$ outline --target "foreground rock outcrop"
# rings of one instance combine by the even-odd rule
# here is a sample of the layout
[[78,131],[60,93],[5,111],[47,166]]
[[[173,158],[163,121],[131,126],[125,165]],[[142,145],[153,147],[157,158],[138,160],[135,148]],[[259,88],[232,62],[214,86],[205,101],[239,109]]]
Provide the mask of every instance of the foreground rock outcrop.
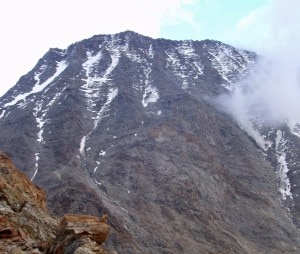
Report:
[[57,236],[49,251],[51,253],[55,253],[59,254],[66,253],[94,253],[90,251],[94,251],[96,253],[105,253],[103,249],[99,246],[105,241],[109,233],[110,227],[106,224],[107,220],[106,216],[103,216],[101,219],[94,216],[84,215],[65,215],[60,222]]
[[30,182],[26,175],[17,170],[7,155],[0,153],[0,253],[50,253],[60,254],[63,253],[104,253],[108,253],[100,246],[106,239],[109,234],[110,227],[107,224],[107,217],[106,215],[101,218],[87,215],[66,215],[59,221],[59,219],[51,216],[47,213],[45,191]]

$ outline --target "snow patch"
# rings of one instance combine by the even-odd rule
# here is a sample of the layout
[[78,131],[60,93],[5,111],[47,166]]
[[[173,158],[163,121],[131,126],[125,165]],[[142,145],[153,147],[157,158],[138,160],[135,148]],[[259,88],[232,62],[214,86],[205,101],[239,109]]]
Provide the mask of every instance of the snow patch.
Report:
[[144,107],[147,107],[149,103],[154,103],[159,99],[159,95],[158,90],[157,88],[150,85],[146,87],[144,93],[142,103]]
[[153,58],[154,57],[154,53],[152,43],[149,48],[148,53],[149,58]]
[[93,179],[96,184],[100,186],[103,184],[95,179]]
[[0,116],[0,119],[4,117],[6,110],[3,110]]
[[84,155],[84,151],[86,140],[87,137],[85,136],[81,139],[79,151],[82,155]]
[[114,201],[114,203],[116,203],[121,209],[122,210],[126,212],[127,213],[129,213],[128,210],[123,207],[122,206],[119,201]]
[[35,72],[35,74],[34,78],[38,85],[40,82],[40,77],[44,72],[47,67],[46,65],[42,65],[40,68],[41,71],[39,72]]
[[38,172],[39,160],[39,153],[35,153],[35,162],[36,160],[35,165],[35,171],[32,177],[31,176],[31,181],[33,181],[35,177]]
[[289,128],[291,133],[296,136],[300,138],[300,124],[296,122],[292,121],[288,121],[287,124]]
[[184,41],[176,47],[172,49],[165,52],[167,56],[167,68],[170,68],[176,76],[182,79],[182,88],[187,89],[191,85],[196,85],[191,83],[190,78],[196,79],[203,74],[204,67],[201,61],[200,57],[195,51],[192,41]]
[[44,133],[43,127],[45,123],[45,117],[47,113],[47,109],[44,113],[42,110],[42,102],[38,102],[34,108],[33,109],[33,115],[35,116],[36,120],[37,126],[39,130],[37,134],[37,141],[41,143],[43,142],[43,131]]
[[106,152],[107,151],[101,150],[101,153],[100,151],[99,156],[105,156]]
[[286,154],[284,150],[285,150],[286,142],[284,138],[284,133],[280,130],[278,130],[276,134],[276,143],[275,141],[276,149],[276,154],[278,165],[277,171],[277,175],[279,180],[279,191],[281,194],[283,200],[284,200],[288,197],[292,198],[291,187],[291,185],[287,174],[289,171],[288,165],[286,161]]
[[118,51],[114,49],[113,54],[111,54],[111,59],[112,61],[110,65],[106,70],[102,78],[102,82],[107,82],[109,80],[108,77],[112,72],[118,64],[119,63],[119,59],[120,55]]
[[87,79],[85,79],[86,83],[82,86],[82,90],[84,91],[86,96],[88,100],[88,110],[95,115],[91,118],[95,120],[94,121],[94,130],[102,118],[104,113],[108,110],[109,105],[113,99],[117,96],[118,92],[118,88],[109,88],[107,96],[107,100],[100,110],[99,112],[95,110],[97,100],[102,97],[99,88],[105,83],[109,82],[109,77],[117,65],[119,61],[119,57],[120,55],[117,49],[110,49],[111,53],[111,63],[105,71],[102,77],[92,75],[95,66],[100,60],[102,56],[101,50],[97,54],[93,56],[91,52],[87,52],[87,61],[82,65],[85,70]]
[[118,94],[118,88],[110,88],[107,95],[107,100],[95,117],[94,126],[94,130],[96,129],[99,123],[103,118],[104,117],[104,113],[106,113],[109,109],[110,104],[113,100]]
[[[113,45],[117,42],[115,41],[113,42],[106,42],[103,44],[107,43],[106,48],[110,53],[111,58],[111,62],[105,70],[103,75],[99,76],[96,71],[95,75],[95,68],[101,59],[102,55],[101,44],[100,47],[100,51],[95,54],[89,51],[87,53],[87,60],[83,63],[83,67],[86,73],[86,79],[82,79],[86,83],[80,88],[85,94],[86,99],[87,97],[87,109],[91,112],[92,116],[91,117],[94,122],[93,127],[84,138],[82,138],[79,151],[83,156],[84,152],[85,142],[88,140],[92,132],[95,130],[102,119],[108,115],[104,115],[109,111],[109,107],[114,98],[118,95],[118,88],[113,88],[108,86],[112,86],[110,79],[111,74],[115,68],[118,64],[120,55],[118,48]],[[99,111],[98,107],[99,103],[103,103],[103,93],[107,91],[106,101],[103,105]],[[105,88],[104,83],[106,86]]]
[[61,92],[57,92],[51,101],[48,103],[47,108],[49,108],[53,106],[56,101],[60,98],[62,94],[65,89],[64,88]]
[[44,83],[40,84],[39,75],[40,74],[36,74],[35,77],[35,79],[37,82],[33,87],[31,91],[23,94],[20,94],[14,98],[11,102],[5,104],[4,107],[6,107],[14,105],[20,101],[23,100],[25,100],[29,95],[41,92],[42,91],[51,83],[53,82],[55,78],[59,76],[66,68],[68,66],[65,60],[60,62],[57,62],[56,71],[53,76],[52,76],[45,81]]
[[229,46],[221,44],[216,47],[207,49],[211,57],[212,66],[217,70],[222,77],[225,82],[221,85],[231,92],[234,88],[233,83],[239,78],[246,75],[249,69],[249,65],[254,65],[254,60],[250,58],[250,56],[241,50],[236,50]]
[[143,96],[142,103],[144,107],[147,107],[149,103],[154,103],[159,99],[159,95],[158,90],[157,88],[151,85],[150,84],[150,75],[152,71],[150,66],[149,66],[144,69],[145,79],[145,88]]
[[91,52],[87,51],[87,60],[82,65],[86,72],[86,79],[83,79],[83,81],[87,82],[82,86],[82,90],[86,93],[85,94],[89,101],[88,102],[88,107],[91,111],[92,110],[92,106],[94,106],[93,102],[91,102],[95,95],[97,99],[98,84],[99,85],[104,80],[100,77],[94,76],[92,75],[94,68],[95,65],[100,61],[102,54],[103,53],[99,52],[95,55],[93,56]]

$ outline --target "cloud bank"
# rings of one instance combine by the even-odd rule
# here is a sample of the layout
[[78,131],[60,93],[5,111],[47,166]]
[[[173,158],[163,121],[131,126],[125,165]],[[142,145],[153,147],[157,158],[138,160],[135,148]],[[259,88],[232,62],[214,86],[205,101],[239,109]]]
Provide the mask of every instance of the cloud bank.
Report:
[[[268,124],[275,124],[288,123],[291,127],[300,122],[300,53],[299,49],[300,43],[300,17],[299,13],[300,7],[300,1],[294,0],[273,0],[263,7],[250,14],[239,22],[239,28],[245,33],[247,33],[250,40],[256,37],[259,44],[258,46],[262,55],[259,60],[255,70],[251,74],[243,83],[237,84],[233,94],[228,97],[221,99],[231,113],[235,115],[240,123],[246,126],[250,121],[253,122],[258,119]],[[261,28],[256,24],[262,24]],[[259,29],[254,31],[254,27]]]

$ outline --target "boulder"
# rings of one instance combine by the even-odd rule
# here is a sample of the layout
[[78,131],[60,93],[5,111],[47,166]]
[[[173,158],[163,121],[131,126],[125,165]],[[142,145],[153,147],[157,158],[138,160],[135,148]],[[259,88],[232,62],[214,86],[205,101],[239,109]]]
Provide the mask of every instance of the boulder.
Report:
[[[58,232],[57,237],[54,243],[50,249],[51,253],[59,254],[64,253],[78,253],[95,253],[93,252],[82,252],[83,250],[93,246],[92,249],[103,250],[103,249],[96,245],[101,245],[105,241],[109,234],[110,228],[106,223],[107,215],[105,215],[101,218],[93,216],[86,215],[82,215],[68,214],[62,218],[58,227]],[[97,253],[105,253],[103,252],[94,252]]]

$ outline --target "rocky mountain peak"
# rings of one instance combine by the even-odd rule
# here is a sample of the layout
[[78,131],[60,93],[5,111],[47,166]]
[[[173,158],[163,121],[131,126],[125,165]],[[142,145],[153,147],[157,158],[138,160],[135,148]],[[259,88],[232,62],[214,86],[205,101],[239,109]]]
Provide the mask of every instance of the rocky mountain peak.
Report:
[[[285,130],[280,132],[274,129],[255,139],[256,131],[250,132],[240,128],[239,123],[214,104],[216,96],[233,93],[238,81],[245,80],[256,64],[258,58],[255,53],[235,48],[224,43],[210,40],[201,41],[153,39],[128,31],[112,35],[99,35],[73,44],[64,50],[52,49],[42,57],[32,71],[22,77],[18,83],[0,100],[0,147],[11,155],[18,167],[35,183],[43,187],[47,192],[49,212],[62,217],[65,213],[86,214],[97,216],[108,213],[111,225],[111,236],[107,241],[108,246],[115,246],[120,253],[280,253],[299,253],[299,233],[294,224],[299,216],[299,200],[297,196],[297,164],[293,164],[296,174],[286,175],[286,159],[298,157],[287,152],[289,136]],[[293,202],[288,210],[284,207],[278,189],[278,178],[275,171],[281,172],[284,180],[293,176]],[[259,147],[257,140],[265,138],[269,135],[278,142],[267,142],[271,151]],[[65,233],[62,229],[61,240]],[[290,196],[292,192],[284,190]]]

